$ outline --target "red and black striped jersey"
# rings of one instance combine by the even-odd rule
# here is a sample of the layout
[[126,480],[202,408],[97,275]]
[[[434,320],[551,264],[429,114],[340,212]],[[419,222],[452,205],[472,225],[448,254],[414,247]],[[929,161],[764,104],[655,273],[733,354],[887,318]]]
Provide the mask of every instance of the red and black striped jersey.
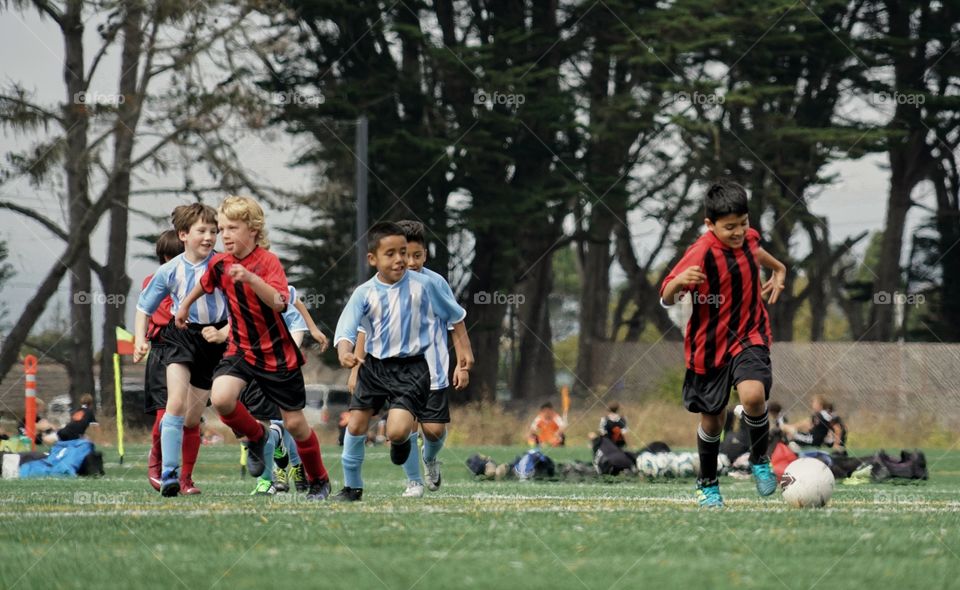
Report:
[[660,290],[661,298],[667,284],[690,266],[700,266],[707,278],[702,284],[684,288],[692,294],[693,310],[685,335],[685,348],[686,366],[697,373],[704,374],[710,369],[722,367],[745,348],[755,345],[769,346],[772,341],[767,311],[760,296],[761,278],[756,252],[760,247],[760,234],[751,227],[746,233],[744,246],[734,249],[723,244],[712,231],[708,231],[690,246],[662,283]]
[[289,296],[287,278],[279,260],[276,255],[258,246],[243,259],[238,259],[229,253],[221,253],[214,256],[201,280],[201,285],[207,294],[218,288],[226,294],[230,318],[230,335],[225,356],[242,356],[251,365],[268,372],[290,371],[299,367],[305,362],[280,313],[261,300],[248,283],[235,283],[228,272],[233,264],[241,264],[250,272],[257,275],[277,291],[280,298],[287,305]]
[[[168,295],[160,304],[151,317],[146,336],[148,340],[153,340],[159,336],[162,328],[169,324],[173,317],[172,310],[173,299]],[[142,284],[142,289],[145,289],[152,279],[152,274],[145,278]]]

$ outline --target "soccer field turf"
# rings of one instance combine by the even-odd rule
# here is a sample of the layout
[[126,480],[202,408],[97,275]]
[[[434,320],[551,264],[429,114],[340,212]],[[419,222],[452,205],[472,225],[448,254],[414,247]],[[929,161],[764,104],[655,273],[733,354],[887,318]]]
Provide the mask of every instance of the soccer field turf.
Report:
[[[531,483],[474,481],[462,461],[475,451],[489,454],[499,461],[511,460],[522,448],[445,448],[442,489],[421,499],[399,498],[405,481],[382,447],[367,450],[364,501],[356,504],[310,503],[293,493],[270,498],[249,496],[255,480],[239,477],[238,446],[203,447],[195,477],[204,494],[163,500],[145,481],[145,446],[134,446],[120,466],[112,449],[104,449],[107,477],[98,479],[0,481],[0,588],[271,588],[499,588],[588,588],[805,588],[960,588],[960,452],[928,451],[931,480],[922,484],[838,486],[828,509],[800,511],[788,508],[778,496],[759,500],[750,481],[721,479],[727,510],[699,513],[692,496],[693,480],[643,484],[633,478],[616,483]],[[342,483],[338,447],[324,447],[336,491]],[[587,449],[550,450],[556,461],[588,458]]]

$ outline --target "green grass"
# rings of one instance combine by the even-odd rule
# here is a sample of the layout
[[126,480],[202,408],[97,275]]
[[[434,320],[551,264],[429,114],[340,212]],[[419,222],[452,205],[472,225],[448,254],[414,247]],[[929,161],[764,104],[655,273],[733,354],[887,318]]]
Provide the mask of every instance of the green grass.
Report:
[[[698,512],[692,499],[692,482],[549,483],[475,482],[462,461],[477,450],[502,461],[514,458],[520,448],[453,448],[444,450],[444,486],[420,500],[398,498],[404,480],[382,447],[367,450],[365,500],[359,504],[308,503],[294,494],[270,499],[249,497],[253,479],[240,479],[236,446],[203,447],[195,477],[204,494],[164,500],[145,483],[145,447],[131,448],[123,465],[106,449],[107,477],[101,479],[0,481],[0,588],[262,588],[275,587],[367,589],[535,588],[783,588],[787,589],[830,588],[957,588],[960,577],[960,452],[929,451],[931,481],[916,485],[838,486],[828,509],[801,511],[787,508],[777,496],[760,501],[750,481],[723,480],[721,485],[729,507],[723,512]],[[327,446],[326,460],[337,488],[342,481],[338,448]],[[586,449],[566,449],[549,453],[558,461],[588,458]]]

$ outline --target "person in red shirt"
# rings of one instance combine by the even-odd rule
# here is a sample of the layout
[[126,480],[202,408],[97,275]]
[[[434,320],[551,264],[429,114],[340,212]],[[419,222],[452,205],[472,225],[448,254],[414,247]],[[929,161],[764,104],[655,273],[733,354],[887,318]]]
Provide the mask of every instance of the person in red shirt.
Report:
[[250,197],[228,196],[218,209],[218,223],[225,252],[217,255],[211,260],[206,272],[187,297],[174,319],[178,327],[186,327],[189,304],[218,289],[226,295],[229,318],[229,340],[223,358],[215,370],[211,396],[212,405],[226,425],[247,438],[247,467],[252,476],[259,477],[264,471],[265,429],[238,400],[243,389],[252,381],[256,382],[262,395],[279,406],[285,427],[293,436],[309,481],[307,499],[324,501],[330,492],[329,477],[323,464],[318,438],[303,416],[306,398],[303,375],[300,367],[305,361],[281,315],[290,302],[287,279],[278,257],[269,251],[263,209]]
[[[702,507],[723,508],[717,477],[717,460],[724,413],[732,387],[736,387],[744,409],[743,420],[750,434],[750,461],[758,492],[763,496],[772,495],[777,485],[767,454],[769,428],[766,404],[773,383],[769,351],[771,337],[769,319],[762,297],[769,294],[768,304],[775,303],[785,286],[786,267],[761,247],[759,233],[750,227],[746,191],[740,184],[721,179],[710,187],[705,198],[705,223],[707,230],[685,253],[663,281],[660,292],[662,306],[677,304],[682,296],[691,297],[693,311],[686,328],[685,341],[686,374],[683,386],[684,405],[689,411],[701,414],[697,440],[701,469],[696,497]],[[773,271],[769,280],[761,282],[760,266]]]
[[[155,490],[160,491],[162,462],[160,429],[167,401],[166,372],[164,360],[167,351],[161,334],[163,329],[172,319],[171,307],[173,302],[171,297],[167,296],[151,316],[146,335],[151,344],[151,354],[147,357],[144,380],[144,413],[150,415],[155,415],[151,439],[152,444],[148,459],[148,480]],[[156,253],[158,262],[162,265],[183,252],[184,247],[175,230],[169,229],[160,234],[156,243]],[[191,473],[199,448],[199,426],[192,428],[184,428],[182,453],[184,457],[184,474],[189,464]],[[146,288],[153,276],[152,273],[143,280],[142,289]],[[181,487],[183,493],[194,493],[194,487]]]
[[566,425],[563,419],[554,409],[551,403],[547,402],[540,407],[539,412],[532,422],[528,436],[528,441],[530,445],[535,446],[547,445],[555,447],[565,446],[565,432]]

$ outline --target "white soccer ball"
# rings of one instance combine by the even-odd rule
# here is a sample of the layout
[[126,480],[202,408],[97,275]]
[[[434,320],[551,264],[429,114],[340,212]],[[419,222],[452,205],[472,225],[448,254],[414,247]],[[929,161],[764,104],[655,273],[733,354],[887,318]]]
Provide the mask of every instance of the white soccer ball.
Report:
[[658,477],[669,477],[673,476],[672,470],[673,460],[673,453],[656,453],[656,459],[658,470]]
[[657,478],[660,474],[660,469],[656,454],[645,452],[639,455],[637,459],[637,467],[641,474],[649,478]]
[[674,477],[683,478],[692,477],[697,474],[698,468],[695,463],[695,457],[693,453],[680,453],[674,456],[673,462],[671,470]]
[[790,505],[797,508],[824,507],[831,498],[835,482],[834,477],[829,467],[819,460],[812,458],[799,458],[788,465],[781,479],[782,495],[785,501]]

